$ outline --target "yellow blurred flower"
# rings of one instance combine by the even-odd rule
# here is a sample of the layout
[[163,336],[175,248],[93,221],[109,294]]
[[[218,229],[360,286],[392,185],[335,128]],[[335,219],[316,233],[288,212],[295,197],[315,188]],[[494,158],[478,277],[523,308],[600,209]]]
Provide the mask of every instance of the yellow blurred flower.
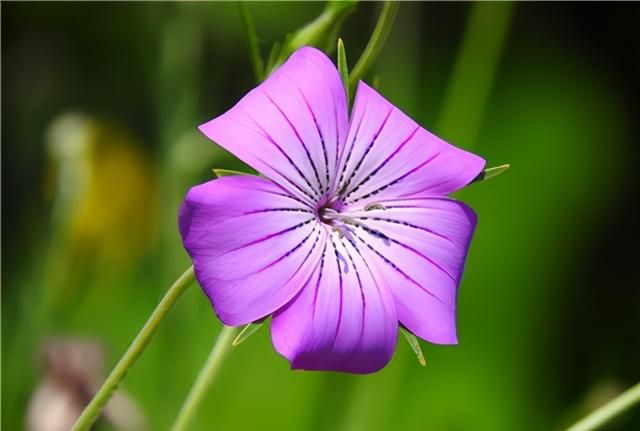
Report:
[[73,261],[93,260],[97,264],[115,266],[133,264],[150,246],[154,225],[154,212],[156,197],[156,177],[150,157],[131,133],[119,126],[80,114],[70,113],[57,118],[48,129],[47,146],[54,174],[53,179],[54,202],[53,215],[54,229],[60,228],[60,239],[65,243]]

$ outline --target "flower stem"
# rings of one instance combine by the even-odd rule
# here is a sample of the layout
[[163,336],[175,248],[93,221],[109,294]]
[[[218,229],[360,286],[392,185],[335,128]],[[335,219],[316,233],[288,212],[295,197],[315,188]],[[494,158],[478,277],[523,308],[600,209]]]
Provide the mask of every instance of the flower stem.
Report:
[[197,411],[222,364],[223,360],[233,347],[232,342],[240,328],[236,327],[224,326],[217,338],[207,360],[202,368],[183,405],[172,427],[172,431],[183,431],[189,429],[189,425]]
[[194,269],[192,265],[175,281],[151,315],[126,352],[122,357],[91,401],[84,410],[73,426],[72,431],[86,431],[90,429],[113,394],[118,385],[146,347],[161,321],[184,291],[194,282]]
[[[365,49],[360,58],[354,67],[349,77],[349,83],[351,90],[355,87],[359,80],[371,67],[377,58],[379,53],[384,45],[393,24],[399,6],[399,2],[391,1],[386,1],[383,7],[379,18],[369,41]],[[349,94],[353,94],[352,90]]]
[[567,431],[584,431],[597,429],[609,422],[629,409],[634,405],[640,403],[640,383],[637,384],[621,394],[603,406],[597,409],[575,424],[569,427]]

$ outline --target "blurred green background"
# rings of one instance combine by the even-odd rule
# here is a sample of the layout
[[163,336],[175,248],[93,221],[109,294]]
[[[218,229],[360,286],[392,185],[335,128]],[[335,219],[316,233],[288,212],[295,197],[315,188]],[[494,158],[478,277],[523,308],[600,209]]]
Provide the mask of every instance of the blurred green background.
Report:
[[[512,169],[496,179],[472,185],[458,195],[480,214],[459,296],[459,346],[422,345],[428,365],[421,368],[402,338],[390,364],[382,372],[367,376],[289,371],[288,362],[274,353],[266,327],[233,351],[191,429],[198,430],[558,430],[640,379],[640,284],[637,270],[640,210],[640,33],[638,4],[532,4],[402,3],[387,43],[366,80],[379,83],[381,93],[420,123],[454,143],[483,155],[491,166],[510,162]],[[255,84],[237,3],[2,3],[2,428],[55,431],[53,418],[38,426],[34,415],[73,413],[86,398],[86,383],[100,379],[122,354],[172,281],[190,264],[176,229],[177,208],[188,187],[212,178],[211,168],[242,169],[242,165],[197,133],[196,126],[225,111]],[[168,429],[221,327],[199,287],[192,287],[169,315],[151,344],[122,385],[153,431]],[[324,3],[246,3],[254,20],[264,58],[273,44],[320,15]],[[363,51],[379,13],[380,3],[358,3],[339,29],[351,67]],[[611,425],[614,430],[640,429],[638,408]],[[116,429],[108,417],[97,428]],[[43,397],[43,386],[55,395]]]

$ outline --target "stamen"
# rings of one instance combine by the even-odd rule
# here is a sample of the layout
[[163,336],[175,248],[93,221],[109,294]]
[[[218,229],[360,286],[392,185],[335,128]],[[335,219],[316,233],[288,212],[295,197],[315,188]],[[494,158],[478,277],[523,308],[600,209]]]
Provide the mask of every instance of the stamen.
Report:
[[324,208],[321,213],[321,217],[324,219],[331,220],[337,219],[341,216],[340,215],[337,211],[331,208]]
[[353,240],[353,229],[349,226],[339,221],[337,223],[332,225],[332,232],[336,233],[339,239],[341,240],[345,238],[351,241]]
[[384,210],[386,209],[382,204],[373,202],[375,203],[371,203],[367,204],[364,208],[364,211],[380,210]]
[[344,214],[339,213],[334,210],[329,208],[325,208],[321,213],[321,219],[328,221],[338,221],[342,222],[346,224],[357,225],[360,223],[351,217]]

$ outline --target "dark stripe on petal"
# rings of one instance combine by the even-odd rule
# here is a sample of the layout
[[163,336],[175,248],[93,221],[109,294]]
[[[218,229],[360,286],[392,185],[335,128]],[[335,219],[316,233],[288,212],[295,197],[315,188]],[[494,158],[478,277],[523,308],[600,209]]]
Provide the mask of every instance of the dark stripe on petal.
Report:
[[[348,150],[347,150],[345,142],[345,148],[343,149],[343,153],[341,157],[344,156],[344,151],[346,151],[346,159],[342,167],[338,183],[338,188],[343,182],[344,176],[346,172],[346,169],[348,165],[359,131],[364,119],[364,112],[356,126],[356,130],[352,139],[351,144]],[[337,194],[341,194],[344,190],[340,188]]]
[[235,217],[237,217],[261,213],[274,212],[298,212],[313,213],[313,212],[307,209],[299,208],[269,208],[271,209],[266,209],[254,210],[243,213]]
[[257,244],[286,233],[300,228],[306,225],[315,219],[314,217],[302,222],[301,222],[289,228],[287,228],[272,234],[270,234],[264,237],[250,242],[232,249],[224,253],[223,255],[245,248],[249,246]]
[[406,145],[415,135],[420,128],[419,125],[388,157],[354,188],[345,196],[347,198],[358,190],[372,178]]
[[[335,166],[333,178],[331,178],[332,183],[331,186],[331,190],[333,190],[337,176],[340,160],[340,129],[338,121],[338,115],[336,107],[334,103],[334,113],[336,128],[336,141],[335,145],[336,149],[335,158]],[[345,144],[346,147],[346,141]]]
[[288,198],[302,204],[307,207],[309,207],[310,202],[307,202],[297,197],[292,195],[289,191],[285,189],[281,186],[276,183],[273,184],[275,184],[285,192],[286,193],[282,193],[272,192],[274,191],[261,190],[261,191],[283,197]]
[[441,154],[436,152],[436,154],[415,168],[383,186],[361,197],[355,199],[350,202],[353,203],[368,198],[381,192],[389,187],[394,185],[401,181],[410,175],[414,173],[422,168],[433,160]]
[[389,201],[390,202],[418,201],[443,201],[450,202],[455,199],[445,196],[426,196],[404,197],[400,196],[400,197],[389,198],[385,198],[385,208],[422,208],[439,210],[443,209],[441,207],[437,207],[431,206],[425,204],[415,205],[416,204],[408,205],[388,205]]
[[430,185],[424,189],[418,190],[412,194],[420,194],[432,189],[437,188],[445,184],[450,182],[456,178],[465,174],[462,172],[460,173],[459,173],[457,177],[449,178],[446,179],[438,183]]
[[359,235],[353,233],[354,236],[368,248],[372,251],[379,257],[388,265],[414,285],[422,290],[429,295],[446,305],[446,303],[407,274],[401,269],[393,262],[386,257],[377,250],[366,241],[362,239]]
[[374,274],[362,253],[353,239],[347,238],[349,242],[358,254],[362,260],[368,271],[373,281],[380,299],[380,301],[383,307],[386,311],[385,301],[383,299],[381,291],[380,293],[380,288],[377,282]]
[[[361,217],[357,217],[358,220],[371,220],[384,222],[402,225],[408,227],[419,230],[424,231],[435,236],[442,238],[455,245],[455,242],[448,237],[444,235],[422,226],[420,226],[406,222],[388,218],[378,217],[363,216]],[[386,206],[387,210],[391,207]]]
[[[293,200],[303,205],[308,208],[314,208],[314,202],[306,201],[292,194],[290,190],[287,189],[280,184],[268,178],[264,178],[267,180],[282,191],[280,192],[270,190],[265,188],[243,187],[245,189],[258,191],[283,197]],[[270,164],[261,159],[256,157],[259,161],[286,179],[287,178],[277,170],[273,168]]]
[[391,107],[388,112],[383,121],[381,125],[374,135],[371,141],[365,150],[363,155],[356,165],[345,184],[340,189],[345,191],[348,190],[350,184],[352,180],[355,176],[369,153],[377,140],[377,139],[387,123],[390,116],[393,111],[394,107]]
[[339,331],[342,319],[343,309],[343,278],[340,264],[340,260],[338,250],[332,238],[331,240],[333,245],[335,258],[336,258],[336,264],[338,268],[339,282],[339,292],[340,296],[339,307],[338,321],[337,321],[334,339],[333,343],[335,347],[335,344]]
[[256,272],[257,273],[261,272],[271,267],[280,262],[294,253],[299,249],[310,239],[313,234],[317,232],[316,237],[311,249],[308,253],[303,262],[304,263],[313,250],[317,242],[321,232],[317,225],[308,236],[307,236],[299,243],[283,255],[277,259],[273,261]]
[[329,187],[330,182],[329,169],[328,155],[324,138],[318,123],[317,119],[313,110],[310,104],[307,100],[303,92],[298,87],[298,90],[306,105],[312,117],[321,142],[323,153],[325,165],[325,171],[326,181],[324,191],[326,193]]
[[[269,141],[273,145],[277,148],[280,153],[284,156],[291,166],[292,166],[307,185],[310,191],[314,193],[312,196],[308,191],[304,190],[290,180],[285,177],[292,184],[306,195],[310,197],[312,200],[319,197],[318,191],[313,187],[311,183],[290,157],[283,149],[270,135],[251,115],[248,111],[244,110],[245,114],[249,117],[258,128],[263,137]],[[266,162],[259,159],[264,163]]]
[[272,166],[260,158],[256,157],[256,158],[267,166],[279,175],[290,184],[297,190],[302,193],[305,197],[310,199],[310,201],[306,202],[293,196],[290,196],[291,198],[296,200],[311,208],[313,208],[315,204],[314,203],[316,200],[318,198],[310,194],[303,188],[296,183],[278,169]]
[[289,125],[300,143],[314,172],[317,182],[319,188],[320,186],[320,190],[312,189],[320,195],[322,195],[322,183],[320,179],[318,171],[308,149],[296,128],[285,113],[276,102],[272,99],[268,93],[264,92],[263,93],[278,110]]
[[399,241],[384,234],[378,230],[370,228],[363,224],[358,225],[367,232],[377,237],[382,238],[398,245],[413,252],[427,261],[439,270],[441,271],[453,280],[456,281],[454,277],[445,269],[430,258],[423,254],[419,251],[412,247]]
[[254,210],[235,215],[230,216],[225,218],[224,220],[230,220],[252,215],[273,212],[294,212],[314,214],[314,212],[310,210],[306,209],[298,208],[274,208],[270,209],[266,209]]
[[384,208],[387,209],[420,209],[427,208],[429,207],[425,207],[416,205],[384,205]]
[[362,307],[361,320],[362,320],[361,324],[361,328],[359,336],[359,341],[357,346],[359,347],[362,341],[363,336],[364,332],[365,318],[365,312],[366,304],[364,292],[362,283],[360,275],[358,270],[352,257],[347,248],[341,240],[341,242],[347,254],[347,256],[355,272],[360,291],[361,295]]
[[323,273],[324,266],[326,253],[326,242],[322,253],[320,265],[319,273],[314,292],[314,296],[312,306],[312,319],[314,319],[315,318],[316,306],[319,288],[321,280]]

